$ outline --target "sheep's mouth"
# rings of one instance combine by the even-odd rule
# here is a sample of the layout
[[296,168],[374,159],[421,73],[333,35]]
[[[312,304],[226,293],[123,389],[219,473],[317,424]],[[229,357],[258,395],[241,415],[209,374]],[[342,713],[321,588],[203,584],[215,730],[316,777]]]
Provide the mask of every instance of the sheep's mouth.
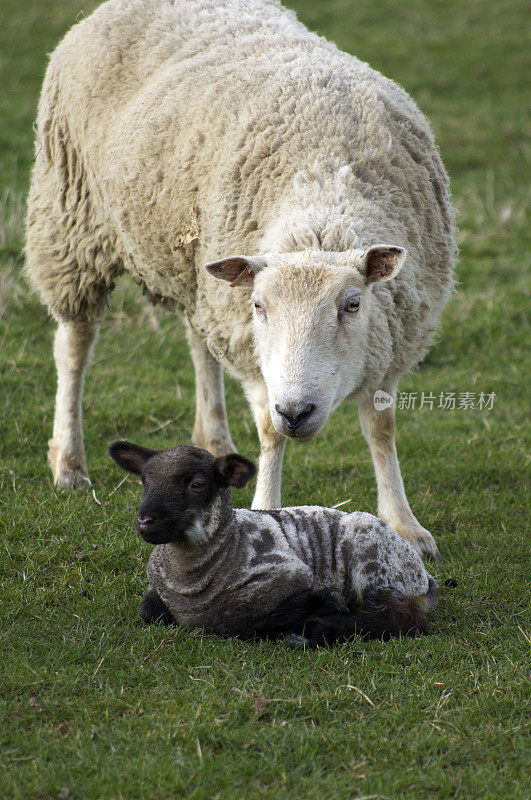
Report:
[[287,433],[283,433],[288,439],[299,442],[307,442],[313,439],[318,434],[318,430],[310,433],[300,433],[297,431]]
[[275,429],[278,433],[287,438],[299,442],[309,441],[316,436],[327,421],[327,416],[322,407],[316,405],[317,404],[313,404],[308,412],[293,417],[282,411],[277,404],[270,405],[270,413],[272,422]]
[[277,418],[273,420],[273,424],[277,432],[288,439],[299,442],[307,442],[314,438],[319,432],[323,426],[324,422],[313,422],[305,425],[303,424],[293,428],[282,420]]

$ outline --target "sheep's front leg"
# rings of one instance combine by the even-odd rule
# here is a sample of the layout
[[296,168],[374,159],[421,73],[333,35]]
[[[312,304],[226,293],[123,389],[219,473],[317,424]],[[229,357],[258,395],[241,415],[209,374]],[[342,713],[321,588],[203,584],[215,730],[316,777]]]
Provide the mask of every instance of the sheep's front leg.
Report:
[[[439,560],[440,555],[432,535],[418,523],[409,506],[405,493],[395,445],[395,412],[393,406],[380,411],[375,409],[372,393],[370,396],[363,396],[359,404],[359,413],[361,428],[370,450],[375,472],[378,490],[378,515],[413,546],[422,555]],[[386,391],[396,398],[396,388],[385,387]]]
[[202,338],[195,333],[191,326],[187,322],[187,334],[195,370],[196,388],[196,410],[195,423],[192,438],[194,444],[207,450],[218,456],[233,452],[236,450],[231,438],[228,423],[225,403],[223,367],[211,354]]
[[82,397],[85,371],[90,359],[99,324],[95,322],[83,322],[75,321],[59,321],[54,343],[54,354],[57,371],[57,385],[56,404],[52,439],[49,442],[48,461],[52,471],[55,484],[61,488],[90,484],[85,455],[82,424]]
[[276,431],[271,420],[268,404],[267,391],[264,385],[258,386],[244,387],[251,406],[257,427],[261,448],[259,459],[257,480],[255,494],[252,504],[252,509],[266,509],[277,508],[281,506],[281,485],[283,457],[286,443],[286,439]]

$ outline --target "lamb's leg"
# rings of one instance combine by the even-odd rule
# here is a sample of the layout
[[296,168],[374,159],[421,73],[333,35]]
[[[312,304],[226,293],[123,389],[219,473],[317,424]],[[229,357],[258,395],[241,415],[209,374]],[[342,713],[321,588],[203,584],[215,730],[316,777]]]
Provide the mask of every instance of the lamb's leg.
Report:
[[272,423],[268,407],[267,392],[265,386],[245,386],[246,393],[252,408],[258,432],[261,448],[259,460],[257,480],[254,498],[252,504],[252,509],[266,509],[277,508],[281,506],[281,485],[283,457],[286,443],[286,439],[277,432]]
[[353,610],[349,613],[341,612],[328,615],[317,615],[307,620],[304,630],[304,634],[311,646],[321,646],[347,640],[355,636],[372,639],[388,639],[392,636],[426,634],[429,629],[425,614],[425,603],[422,598],[397,596],[388,591],[381,591],[364,597],[358,609]]
[[[370,449],[375,472],[378,490],[378,515],[398,533],[414,546],[420,554],[439,560],[440,555],[432,535],[418,523],[409,506],[405,493],[395,445],[395,417],[394,406],[379,411],[374,408],[373,395],[362,397],[359,403],[359,413],[361,428]],[[397,393],[386,386],[386,391],[394,397]]]
[[187,333],[193,362],[195,370],[196,388],[196,410],[195,423],[192,437],[194,444],[207,450],[218,456],[234,452],[236,449],[232,441],[229,429],[225,403],[223,367],[212,355],[201,337],[187,323]]
[[150,624],[156,622],[160,623],[166,626],[174,624],[174,620],[171,614],[163,602],[156,590],[150,589],[144,597],[140,605],[140,616],[146,624]]
[[54,354],[58,377],[55,414],[52,438],[49,442],[48,461],[52,471],[55,484],[60,488],[77,486],[83,484],[90,484],[85,456],[82,423],[82,396],[85,370],[90,358],[99,326],[98,322],[74,321],[59,321],[54,344]]
[[293,647],[304,645],[313,646],[311,641],[303,635],[306,624],[310,618],[314,624],[317,617],[322,622],[327,618],[335,618],[344,614],[348,614],[348,609],[343,597],[334,590],[327,588],[319,589],[307,588],[295,593],[287,598],[269,614],[259,627],[255,628],[254,635],[260,638],[273,639],[283,638],[287,645]]

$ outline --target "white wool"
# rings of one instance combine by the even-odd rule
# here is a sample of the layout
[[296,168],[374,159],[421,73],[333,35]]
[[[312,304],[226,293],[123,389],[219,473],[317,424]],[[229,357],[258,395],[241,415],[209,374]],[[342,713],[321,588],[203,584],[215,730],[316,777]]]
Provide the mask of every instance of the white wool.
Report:
[[[395,393],[399,377],[420,361],[433,339],[441,311],[452,290],[455,243],[448,180],[427,122],[405,91],[354,57],[306,29],[292,13],[273,0],[111,0],[73,27],[51,57],[38,107],[36,152],[27,215],[27,271],[55,318],[86,328],[83,344],[70,367],[60,360],[80,341],[75,333],[57,349],[59,383],[56,429],[50,447],[50,461],[57,484],[87,480],[80,412],[83,374],[98,322],[116,278],[127,271],[153,300],[183,313],[188,322],[198,386],[195,442],[218,453],[233,449],[225,413],[221,364],[239,378],[252,402],[262,448],[255,507],[280,504],[280,474],[285,441],[274,406],[296,371],[302,387],[293,402],[309,405],[304,394],[311,366],[316,377],[312,389],[321,427],[344,397],[353,393],[365,407],[362,422],[373,455],[382,444],[374,439],[369,397],[376,388]],[[265,295],[284,268],[317,276],[298,295],[307,297],[307,319],[312,322],[321,275],[331,275],[329,302],[349,271],[359,283],[359,255],[378,242],[402,248],[408,253],[403,269],[387,282],[364,286],[357,329],[341,346],[334,347],[329,315],[312,333],[314,345],[294,364],[287,332],[280,330],[277,361],[266,360],[253,318],[249,288],[233,288],[209,275],[204,264],[230,256],[267,256],[268,266],[255,281]],[[426,552],[437,552],[432,539],[415,521],[403,494],[392,434],[376,465],[381,508],[393,526]],[[302,341],[310,329],[293,333]]]

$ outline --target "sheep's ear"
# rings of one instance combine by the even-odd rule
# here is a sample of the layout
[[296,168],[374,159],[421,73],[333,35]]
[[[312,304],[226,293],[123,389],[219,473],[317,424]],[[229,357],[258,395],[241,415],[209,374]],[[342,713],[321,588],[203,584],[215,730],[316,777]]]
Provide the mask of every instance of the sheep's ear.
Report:
[[147,460],[162,451],[143,447],[126,441],[115,441],[109,447],[109,454],[117,464],[125,470],[140,475]]
[[377,282],[386,281],[396,276],[402,267],[406,257],[406,251],[402,248],[397,246],[381,245],[374,245],[367,249],[361,258],[361,263],[358,268],[361,273],[364,277],[367,284]]
[[256,474],[256,468],[253,462],[246,458],[235,453],[220,457],[215,460],[215,468],[221,477],[223,485],[241,488]]
[[231,257],[205,265],[205,269],[213,276],[219,279],[229,282],[231,287],[240,286],[251,286],[254,281],[255,274],[264,269],[267,265],[265,259],[257,257],[248,258],[244,257]]

